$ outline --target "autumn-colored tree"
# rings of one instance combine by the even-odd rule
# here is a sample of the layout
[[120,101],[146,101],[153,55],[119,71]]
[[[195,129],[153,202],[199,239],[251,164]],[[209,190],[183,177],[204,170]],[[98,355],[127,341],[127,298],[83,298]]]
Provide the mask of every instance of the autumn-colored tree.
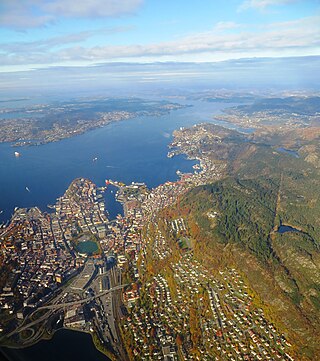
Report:
[[191,307],[190,310],[190,327],[191,339],[194,348],[197,348],[200,342],[201,336],[201,331],[199,323],[199,319],[197,311],[194,307]]
[[182,346],[183,342],[183,336],[180,334],[178,334],[176,338],[176,342],[177,346],[180,346],[178,347]]
[[153,326],[153,328],[151,328],[150,335],[153,339],[154,338],[156,337],[156,330]]

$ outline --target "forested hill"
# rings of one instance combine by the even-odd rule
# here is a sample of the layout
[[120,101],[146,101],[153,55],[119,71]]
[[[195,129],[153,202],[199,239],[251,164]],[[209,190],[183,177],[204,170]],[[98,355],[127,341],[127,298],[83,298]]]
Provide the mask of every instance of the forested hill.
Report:
[[[319,159],[319,152],[314,137],[299,139],[298,130],[291,139],[281,139],[280,134],[255,135],[244,141],[246,145],[231,144],[227,137],[213,147],[227,147],[233,155],[232,147],[242,148],[235,158],[229,159],[228,173],[225,178],[214,183],[198,186],[187,193],[179,202],[180,211],[187,215],[189,227],[194,243],[194,252],[197,258],[214,269],[223,265],[234,266],[243,272],[270,314],[287,330],[301,347],[300,351],[310,359],[319,351],[317,341],[320,335],[320,179],[318,163],[311,160]],[[282,142],[295,142],[297,151],[291,153],[280,148]],[[274,138],[279,141],[278,145],[274,143]],[[273,139],[273,143],[268,143],[269,138]],[[206,151],[210,148],[206,143]]]

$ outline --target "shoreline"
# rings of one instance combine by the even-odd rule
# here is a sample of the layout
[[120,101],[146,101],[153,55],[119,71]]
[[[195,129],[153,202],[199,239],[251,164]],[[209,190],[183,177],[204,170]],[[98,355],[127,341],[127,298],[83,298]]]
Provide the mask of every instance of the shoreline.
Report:
[[0,350],[5,348],[10,349],[17,350],[21,350],[33,347],[42,341],[46,341],[50,342],[53,338],[56,333],[60,331],[70,331],[74,332],[83,333],[91,336],[91,341],[97,351],[106,356],[112,361],[112,359],[115,355],[110,351],[106,349],[104,353],[101,349],[100,350],[97,346],[94,339],[94,333],[88,331],[77,329],[70,328],[63,326],[61,328],[54,330],[53,330],[51,334],[47,334],[39,340],[30,344],[26,346],[20,345],[2,345],[0,346]]
[[[5,139],[0,139],[0,143],[6,144],[6,143],[13,147],[19,148],[29,146],[39,146],[47,144],[61,141],[65,139],[69,139],[77,136],[82,135],[94,130],[105,127],[111,124],[120,122],[125,121],[133,120],[139,117],[149,117],[151,116],[160,117],[170,113],[176,110],[179,110],[191,106],[189,105],[176,104],[175,103],[176,107],[168,108],[163,108],[152,110],[139,110],[131,112],[125,112],[121,114],[117,114],[117,111],[114,111],[114,119],[105,119],[104,116],[101,117],[88,122],[83,123],[85,127],[77,129],[78,122],[72,127],[63,131],[63,128],[58,129],[63,133],[54,133],[47,136],[40,137],[39,139],[35,138],[35,139],[30,138],[26,139],[23,136],[16,139],[7,140]],[[20,121],[24,118],[15,118],[10,121]],[[53,131],[53,128],[47,130],[48,132]]]

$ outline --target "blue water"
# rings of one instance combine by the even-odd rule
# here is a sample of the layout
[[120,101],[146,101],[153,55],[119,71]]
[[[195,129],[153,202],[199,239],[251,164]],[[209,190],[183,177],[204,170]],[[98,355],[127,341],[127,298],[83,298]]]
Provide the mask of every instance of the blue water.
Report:
[[302,232],[297,229],[293,227],[285,225],[280,225],[280,227],[278,229],[278,233],[282,234],[288,232],[297,232],[301,233]]
[[29,113],[13,112],[11,113],[0,113],[0,121],[3,120],[7,119],[22,118],[32,118],[41,117],[42,115],[43,114]]
[[[162,116],[143,116],[130,120],[112,124],[89,132],[82,135],[60,141],[39,146],[16,148],[7,143],[0,144],[0,213],[0,222],[7,221],[11,217],[14,207],[24,207],[39,206],[42,210],[47,210],[46,205],[55,203],[56,198],[63,194],[73,179],[77,177],[85,177],[90,179],[100,186],[104,185],[105,178],[121,181],[128,183],[133,181],[144,182],[151,188],[167,181],[177,180],[176,170],[180,170],[184,172],[192,171],[192,166],[196,162],[187,160],[184,156],[178,156],[170,159],[166,157],[168,150],[168,145],[172,139],[172,132],[182,126],[189,126],[206,121],[214,122],[213,115],[218,113],[225,107],[230,105],[197,101],[192,103],[193,107],[184,108]],[[110,191],[106,193],[107,207],[112,219],[122,208],[114,201],[114,195]],[[17,158],[13,155],[16,150],[21,153],[21,157]],[[92,161],[97,156],[97,161]]]
[[23,349],[10,349],[6,348],[0,349],[0,360],[3,352],[4,360],[13,361],[34,361],[38,360],[53,361],[71,361],[75,360],[96,361],[106,361],[110,360],[109,358],[96,349],[89,334],[78,332],[71,330],[61,329],[54,334],[53,339],[49,341],[43,340],[33,346]]
[[108,218],[112,220],[115,219],[118,214],[122,215],[123,217],[124,213],[124,212],[122,204],[119,202],[117,202],[115,197],[118,189],[117,187],[110,185],[108,185],[107,189],[104,193],[105,203],[107,207],[108,214]]
[[278,151],[282,153],[295,157],[295,158],[299,158],[299,155],[297,151],[292,150],[280,147],[281,148],[277,148],[277,152]]

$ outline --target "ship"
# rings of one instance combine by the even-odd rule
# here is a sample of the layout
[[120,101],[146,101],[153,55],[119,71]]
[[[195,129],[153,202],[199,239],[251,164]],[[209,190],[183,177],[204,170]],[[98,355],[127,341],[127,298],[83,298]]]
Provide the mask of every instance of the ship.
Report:
[[19,152],[15,151],[14,153],[15,157],[20,157],[21,154]]

